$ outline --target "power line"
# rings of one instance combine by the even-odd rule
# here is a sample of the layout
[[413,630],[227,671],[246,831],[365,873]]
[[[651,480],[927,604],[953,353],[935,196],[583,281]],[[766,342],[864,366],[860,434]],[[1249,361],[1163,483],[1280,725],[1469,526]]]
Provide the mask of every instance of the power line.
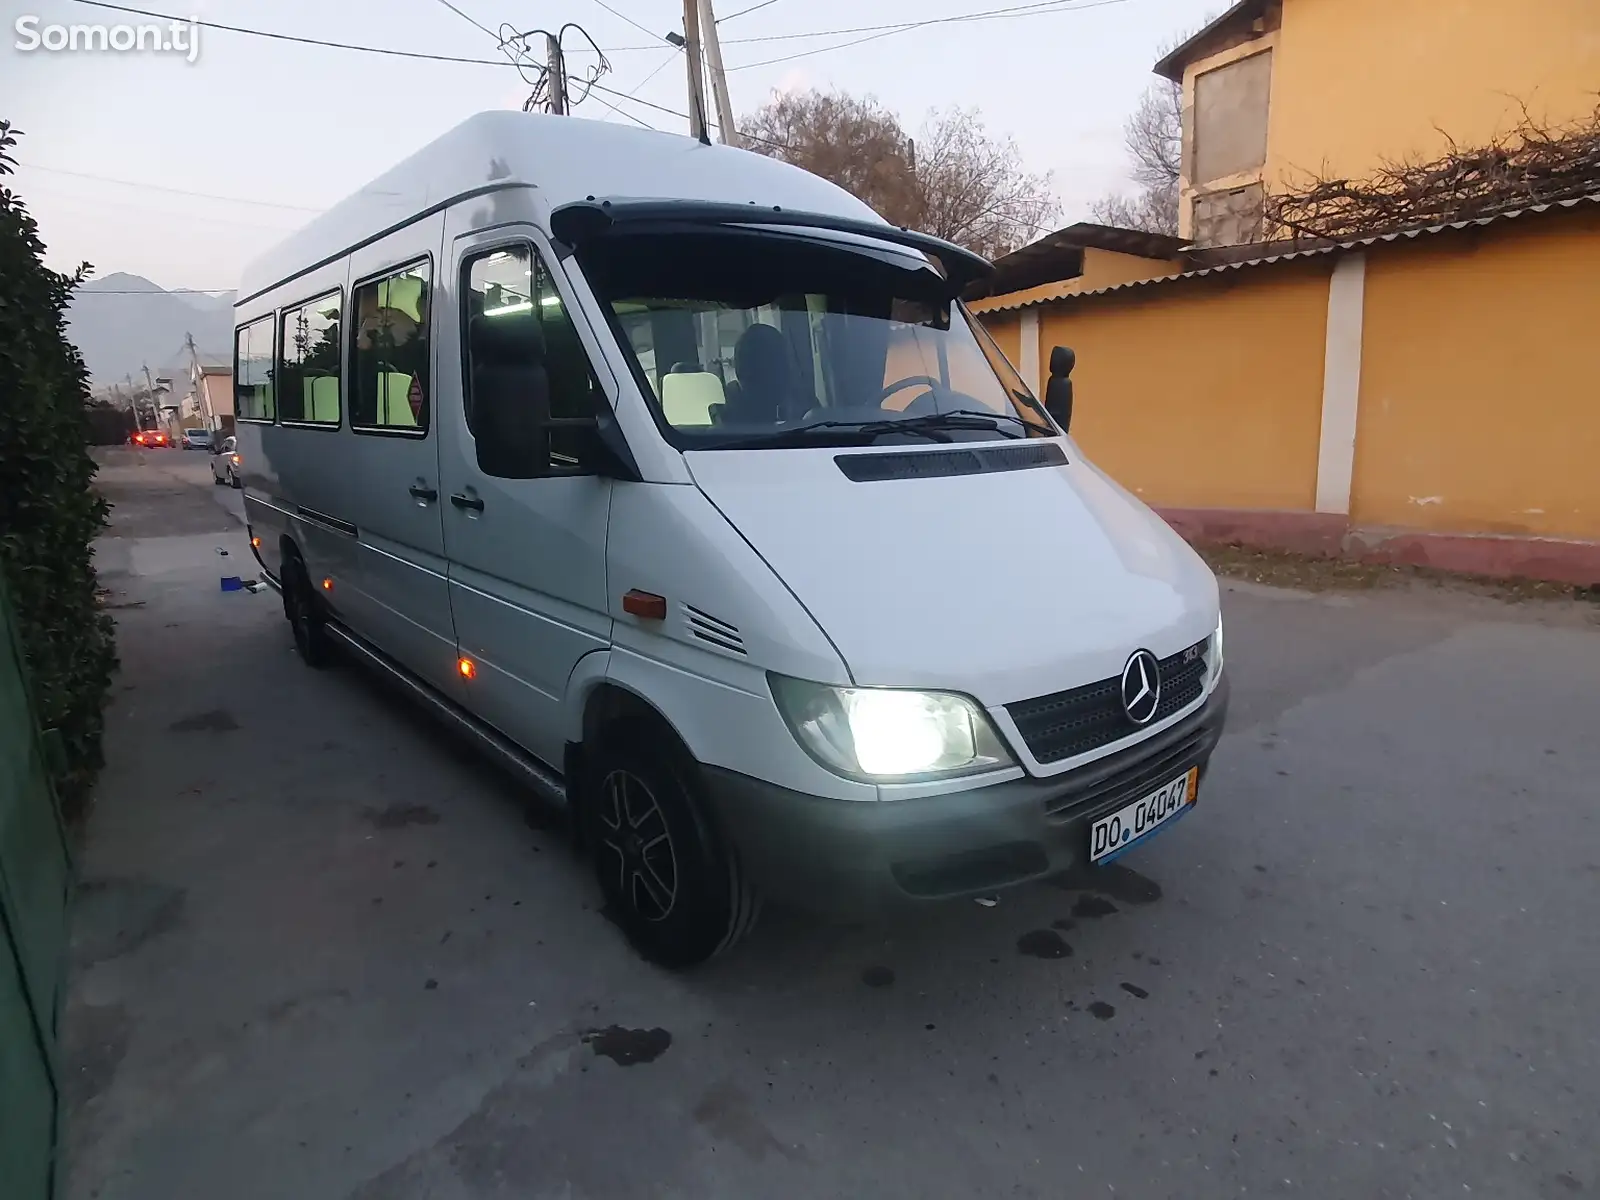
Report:
[[[723,39],[723,46],[779,42],[879,32],[905,31],[936,24],[991,20],[1026,15],[1050,15],[1055,11],[1072,11],[1061,6],[1071,4],[1073,0],[1035,0],[1031,3],[920,20],[833,29],[749,36],[742,38]],[[607,53],[638,51],[653,48],[644,46],[621,46],[607,49]],[[1076,7],[1098,7],[1093,4],[1080,4]],[[732,17],[719,19],[719,25]]]
[[19,161],[18,165],[33,170],[177,195],[234,203],[315,213],[322,213],[322,209],[304,206],[200,192],[64,169]]
[[606,11],[649,36],[655,37],[658,44],[665,39],[627,15],[619,11],[604,0],[594,0],[597,5]]
[[438,0],[439,3],[480,30],[499,40],[499,35],[494,31],[489,29],[449,0]]
[[[936,24],[986,20],[1036,12],[1041,15],[1074,9],[1060,7],[1068,0],[1041,0],[1037,3],[895,24],[776,34],[724,40],[723,46],[797,40],[872,32],[907,31]],[[193,23],[200,27],[293,43],[429,61],[503,67],[516,65],[505,60],[440,54],[328,40],[200,20]],[[74,0],[79,4],[167,21],[188,19],[171,14],[111,3],[106,0]],[[602,53],[640,52],[658,49],[663,43],[658,37],[652,44],[602,48]],[[1078,8],[1100,7],[1107,3],[1123,3],[1127,0],[1103,0],[1100,4],[1077,4]],[[649,30],[618,12],[619,17],[655,38]],[[806,53],[819,53],[842,46],[820,48]],[[750,63],[737,70],[764,64]]]
[[[667,66],[675,60],[678,52],[675,47],[668,57],[664,60],[628,92],[624,98],[637,100],[637,93]],[[601,97],[595,96],[597,101],[612,111],[631,120],[645,128],[663,132],[637,116],[620,108]],[[595,89],[591,86],[591,92]]]
[[[982,12],[927,19],[898,25],[870,27],[835,31],[840,34],[862,32],[868,35],[847,41],[768,59],[727,67],[729,72],[777,64],[858,45],[897,34],[937,25],[971,22],[1021,16],[1038,16],[1077,11],[1122,4],[1128,0],[1089,0],[1085,2],[1070,0],[1039,0],[1035,3]],[[784,40],[818,35],[781,35],[771,40]]]
[[290,227],[247,220],[231,216],[148,207],[102,196],[92,197],[68,191],[55,191],[52,185],[31,184],[28,190],[31,197],[44,197],[52,207],[63,206],[103,218],[109,210],[114,209],[194,223],[221,225],[272,232],[281,237],[292,231]]
[[[689,120],[688,114],[656,103],[610,89],[597,84],[593,90],[606,92],[611,95],[684,120]],[[785,145],[752,134],[740,129],[739,136],[745,140],[757,142],[780,150],[787,149]],[[714,122],[707,121],[711,126],[721,128]]]
[[[193,21],[196,26],[214,30],[262,37],[286,42],[431,61],[504,67],[516,65],[503,59],[486,59],[437,54],[333,41],[205,21]],[[104,0],[75,0],[79,4],[168,21],[180,20],[188,24],[188,19],[169,14],[109,3]]]
[[760,2],[723,17],[717,19],[716,23],[720,25],[739,17],[777,3],[777,0],[760,0]]

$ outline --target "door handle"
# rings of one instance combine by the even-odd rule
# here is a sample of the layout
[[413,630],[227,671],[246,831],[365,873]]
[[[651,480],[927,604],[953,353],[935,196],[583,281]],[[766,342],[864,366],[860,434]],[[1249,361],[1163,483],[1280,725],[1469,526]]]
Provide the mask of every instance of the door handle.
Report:
[[408,489],[411,496],[423,502],[435,502],[438,498],[438,492],[434,489],[418,485],[413,485]]
[[481,513],[485,508],[483,500],[476,496],[471,496],[461,493],[454,493],[450,495],[451,504],[460,509],[470,509]]

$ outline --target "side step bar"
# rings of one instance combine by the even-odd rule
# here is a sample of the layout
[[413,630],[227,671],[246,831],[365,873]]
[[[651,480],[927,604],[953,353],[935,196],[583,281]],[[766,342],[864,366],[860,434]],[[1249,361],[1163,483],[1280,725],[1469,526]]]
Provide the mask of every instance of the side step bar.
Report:
[[330,638],[377,672],[406,695],[429,710],[447,726],[464,735],[532,787],[544,802],[565,809],[568,803],[566,788],[562,779],[541,762],[445,697],[402,667],[394,663],[364,640],[335,622],[329,621],[324,628]]

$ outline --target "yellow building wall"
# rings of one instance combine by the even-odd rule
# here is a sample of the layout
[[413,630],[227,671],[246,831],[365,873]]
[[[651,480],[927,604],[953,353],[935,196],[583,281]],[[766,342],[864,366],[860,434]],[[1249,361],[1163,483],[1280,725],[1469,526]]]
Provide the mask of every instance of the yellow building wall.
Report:
[[1373,250],[1367,266],[1363,354],[1352,501],[1354,522],[1430,529],[1600,538],[1600,212],[1591,210],[1524,218],[1472,235],[1448,235]]
[[1056,299],[1081,292],[1097,290],[1120,284],[1179,274],[1184,268],[1179,261],[1146,257],[1090,248],[1085,248],[1082,273],[1069,279],[1039,285],[975,301],[968,306],[976,314],[985,314],[1000,309],[1013,308],[1043,300]]
[[1070,281],[1076,291],[1090,291],[1126,283],[1179,274],[1184,267],[1177,261],[1152,258],[1093,248],[1085,248],[1082,274]]
[[1537,122],[1565,123],[1595,113],[1600,95],[1600,1],[1582,0],[1285,0],[1274,55],[1265,177],[1269,190],[1308,170],[1355,178],[1367,175],[1383,161],[1409,156],[1436,157],[1447,150],[1446,133],[1460,146],[1481,145],[1515,127],[1522,118],[1521,100]]
[[981,314],[981,322],[1011,364],[1020,370],[1021,319],[1018,311]]
[[1097,466],[1154,506],[1307,509],[1314,506],[1330,260],[1311,260],[1050,306],[1041,312],[1041,346],[1068,345],[1076,351],[1073,435]]

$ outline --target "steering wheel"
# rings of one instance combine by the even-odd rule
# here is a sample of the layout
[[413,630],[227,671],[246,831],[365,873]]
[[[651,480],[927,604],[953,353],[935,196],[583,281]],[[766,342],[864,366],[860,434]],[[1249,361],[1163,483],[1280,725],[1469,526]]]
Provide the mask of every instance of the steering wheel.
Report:
[[918,386],[924,386],[930,389],[930,393],[936,393],[942,389],[943,385],[939,380],[925,375],[916,375],[902,378],[884,387],[878,399],[880,408],[888,398],[909,387]]

